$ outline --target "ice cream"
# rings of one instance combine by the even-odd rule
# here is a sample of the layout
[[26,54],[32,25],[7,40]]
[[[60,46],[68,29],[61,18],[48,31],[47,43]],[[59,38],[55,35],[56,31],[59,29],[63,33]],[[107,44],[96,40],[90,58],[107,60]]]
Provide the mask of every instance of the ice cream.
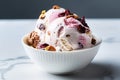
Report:
[[96,45],[97,41],[95,37],[90,29],[90,28],[85,21],[85,17],[80,18],[77,14],[70,12],[71,11],[60,7],[56,5],[54,5],[51,10],[50,8],[48,11],[44,10],[41,13],[38,20],[37,20],[35,28],[31,33],[29,33],[27,40],[28,45],[29,45],[35,48],[40,49],[46,50],[49,51],[70,51],[80,49],[88,48],[93,46]]

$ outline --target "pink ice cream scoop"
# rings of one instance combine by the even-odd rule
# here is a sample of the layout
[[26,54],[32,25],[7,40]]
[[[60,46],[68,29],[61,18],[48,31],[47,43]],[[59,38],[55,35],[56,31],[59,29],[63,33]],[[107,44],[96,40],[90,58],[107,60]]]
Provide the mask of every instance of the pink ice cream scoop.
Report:
[[[44,15],[42,12],[42,16],[44,16],[44,19],[43,17],[38,19],[37,24],[36,22],[36,27],[34,31],[36,31],[38,33],[40,40],[39,45],[38,43],[37,48],[42,49],[46,49],[45,47],[49,46],[53,46],[56,50],[57,51],[69,51],[73,50],[86,48],[94,46],[97,42],[96,38],[95,38],[90,29],[85,20],[85,17],[79,18],[81,17],[77,17],[79,16],[71,12],[70,11],[60,7],[55,7],[51,9],[44,13]],[[41,45],[46,45],[43,47],[41,47]]]

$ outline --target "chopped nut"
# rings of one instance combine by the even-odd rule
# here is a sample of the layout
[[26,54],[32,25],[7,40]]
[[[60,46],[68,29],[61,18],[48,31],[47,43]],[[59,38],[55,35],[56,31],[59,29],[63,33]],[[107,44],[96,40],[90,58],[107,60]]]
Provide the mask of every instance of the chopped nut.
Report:
[[28,45],[32,45],[33,44],[33,40],[32,39],[31,40],[29,36],[27,39],[27,41]]
[[46,12],[46,10],[42,10],[41,14],[45,14]]
[[46,10],[42,10],[42,11],[39,17],[40,19],[44,19],[45,17]]
[[73,14],[74,18],[77,19],[80,17],[76,14]]
[[52,46],[47,46],[45,49],[45,50],[50,51],[56,51],[56,49]]
[[59,9],[60,7],[61,6],[55,5],[51,8],[55,9]]
[[33,46],[35,49],[37,45],[40,41],[39,36],[38,37],[37,32],[33,31],[28,35],[27,40],[28,45]]
[[74,15],[67,15],[66,18],[68,18],[73,17],[74,19]]
[[45,18],[45,14],[41,14],[39,17],[40,19],[44,19]]
[[72,15],[67,15],[66,18],[68,18],[72,17],[76,19],[80,18],[75,14],[70,14]]

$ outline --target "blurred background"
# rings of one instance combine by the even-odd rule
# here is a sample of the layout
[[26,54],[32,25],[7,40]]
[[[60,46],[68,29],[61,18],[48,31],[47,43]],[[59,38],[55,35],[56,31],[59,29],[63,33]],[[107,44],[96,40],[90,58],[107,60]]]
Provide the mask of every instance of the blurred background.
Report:
[[34,19],[38,18],[39,15],[42,9],[43,11],[43,9],[47,10],[53,6],[51,5],[57,4],[64,8],[69,9],[73,12],[77,13],[80,16],[86,16],[88,18],[120,18],[120,0],[0,0],[0,19]]

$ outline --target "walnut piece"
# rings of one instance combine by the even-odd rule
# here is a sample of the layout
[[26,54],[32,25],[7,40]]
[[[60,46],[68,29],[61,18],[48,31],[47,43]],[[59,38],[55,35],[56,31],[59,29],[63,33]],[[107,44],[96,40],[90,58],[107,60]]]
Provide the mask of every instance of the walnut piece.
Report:
[[37,32],[33,31],[28,35],[27,40],[28,45],[33,46],[35,49],[37,45],[40,41],[39,36],[38,37]]

